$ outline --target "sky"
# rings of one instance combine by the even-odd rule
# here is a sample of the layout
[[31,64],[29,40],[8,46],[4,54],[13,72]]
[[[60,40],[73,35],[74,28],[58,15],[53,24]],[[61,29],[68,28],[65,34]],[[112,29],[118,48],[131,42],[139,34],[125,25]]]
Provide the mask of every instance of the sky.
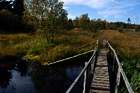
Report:
[[66,9],[68,13],[68,17],[73,19],[77,16],[80,16],[82,14],[88,13],[89,17],[92,19],[96,19],[100,18],[104,20],[116,22],[116,21],[127,22],[127,19],[130,18],[132,22],[132,23],[139,24],[140,24],[140,0],[60,0],[64,2],[64,9]]

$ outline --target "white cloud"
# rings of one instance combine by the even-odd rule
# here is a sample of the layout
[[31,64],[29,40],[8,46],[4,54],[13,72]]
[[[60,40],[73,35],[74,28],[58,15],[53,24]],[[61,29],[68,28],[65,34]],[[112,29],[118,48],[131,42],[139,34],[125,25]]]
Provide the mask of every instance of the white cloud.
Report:
[[72,14],[69,14],[68,17],[72,19],[74,19],[76,16]]
[[65,5],[75,4],[80,5],[84,5],[90,7],[99,9],[97,8],[103,8],[111,2],[114,0],[87,0],[89,1],[85,0],[60,0],[63,1]]
[[71,4],[79,4],[83,3],[84,0],[60,0],[63,1],[66,5]]
[[138,2],[130,1],[132,2],[125,2],[127,1],[123,2],[119,2],[115,1],[116,2],[112,3],[112,6],[106,8],[101,10],[97,10],[98,12],[98,14],[103,15],[107,16],[105,17],[109,16],[113,16],[117,18],[120,17],[122,17],[122,15],[125,16],[127,16],[131,14],[131,12],[133,12],[134,11],[136,7],[134,6],[139,5],[140,5],[140,3]]
[[112,2],[112,0],[88,0],[90,1],[86,3],[88,6],[96,9],[101,9],[106,7],[110,5],[109,4],[113,3]]
[[70,8],[67,6],[62,7],[67,10]]
[[[140,4],[139,0],[60,0],[63,1],[65,6],[72,5],[82,5],[87,6],[96,10],[98,14],[99,15],[105,18],[108,18],[108,16],[111,16],[115,18],[122,17],[122,15],[125,16],[130,14],[129,12],[134,10],[135,7],[133,6],[139,5],[140,5]],[[74,15],[71,16],[74,17]]]

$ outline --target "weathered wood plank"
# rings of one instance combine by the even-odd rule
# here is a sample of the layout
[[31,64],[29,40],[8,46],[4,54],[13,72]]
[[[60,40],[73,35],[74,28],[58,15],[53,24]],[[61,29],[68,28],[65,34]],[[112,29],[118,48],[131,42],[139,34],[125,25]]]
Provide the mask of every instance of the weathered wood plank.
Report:
[[107,55],[107,50],[105,49],[101,49],[99,53],[99,56],[98,56],[96,65],[94,75],[92,76],[94,76],[91,84],[90,93],[110,93],[110,89],[109,74],[108,70]]

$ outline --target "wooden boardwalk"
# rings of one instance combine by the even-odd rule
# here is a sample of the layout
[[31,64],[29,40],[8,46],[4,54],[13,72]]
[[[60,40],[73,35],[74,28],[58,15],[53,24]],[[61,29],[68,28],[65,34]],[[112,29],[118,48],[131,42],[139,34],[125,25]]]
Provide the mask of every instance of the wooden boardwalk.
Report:
[[[127,89],[128,93],[134,93],[133,89],[132,89],[130,84],[126,76],[118,57],[116,52],[114,48],[112,47],[108,41],[104,40],[103,39],[103,43],[102,41],[100,45],[98,41],[97,42],[97,46],[96,46],[94,51],[93,54],[89,60],[85,65],[83,69],[82,69],[80,73],[70,86],[66,91],[65,93],[77,93],[81,93],[81,90],[80,92],[76,91],[74,92],[75,88],[79,88],[76,86],[80,84],[78,83],[84,75],[83,84],[83,86],[82,93],[118,93],[120,91],[119,88],[122,87]],[[120,84],[124,84],[126,86],[120,86]],[[67,58],[63,60],[67,60],[70,58]],[[93,77],[91,80],[91,75],[93,75]],[[59,62],[61,62],[60,60]],[[109,61],[109,65],[108,63]],[[107,60],[108,59],[110,60]],[[81,86],[80,87],[81,89]]]
[[108,70],[107,55],[107,50],[105,49],[101,49],[99,52],[99,54],[97,58],[97,61],[95,65],[96,65],[95,68],[94,74],[93,77],[91,84],[90,93],[110,93],[110,87],[109,74]]

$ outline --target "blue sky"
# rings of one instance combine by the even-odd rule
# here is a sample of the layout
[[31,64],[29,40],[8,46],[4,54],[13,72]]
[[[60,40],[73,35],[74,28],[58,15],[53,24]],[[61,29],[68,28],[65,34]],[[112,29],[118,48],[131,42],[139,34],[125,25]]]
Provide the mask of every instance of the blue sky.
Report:
[[82,14],[88,13],[91,19],[98,19],[96,18],[106,19],[108,21],[121,21],[126,22],[129,16],[131,19],[132,23],[135,23],[140,24],[140,0],[62,0],[64,3],[64,8],[67,10],[69,15],[67,16],[70,18],[75,18],[76,16],[80,16]]

